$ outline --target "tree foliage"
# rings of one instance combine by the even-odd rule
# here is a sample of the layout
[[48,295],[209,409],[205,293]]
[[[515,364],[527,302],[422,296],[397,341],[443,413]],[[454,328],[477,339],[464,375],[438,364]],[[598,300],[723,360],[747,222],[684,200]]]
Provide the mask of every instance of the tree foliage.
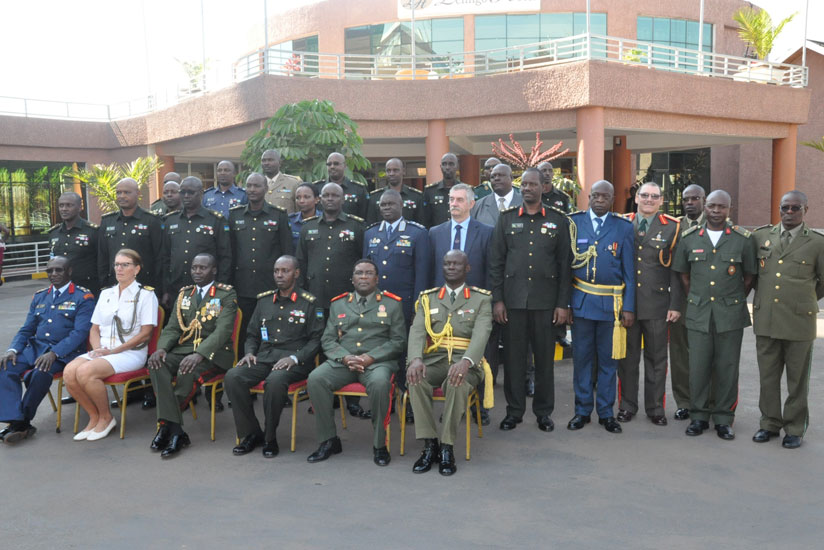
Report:
[[371,169],[371,164],[362,153],[363,139],[357,134],[357,124],[346,114],[335,110],[331,101],[315,99],[282,106],[247,142],[241,157],[244,165],[261,172],[260,158],[265,150],[274,149],[281,154],[281,171],[299,176],[306,181],[314,181],[326,178],[326,160],[329,153],[336,152],[343,154],[346,160],[346,177],[365,183],[365,178],[357,172]]
[[732,18],[739,24],[738,34],[740,38],[753,48],[759,60],[764,60],[772,50],[776,37],[780,34],[786,24],[790,22],[797,13],[794,13],[780,22],[777,26],[773,27],[771,18],[767,11],[762,9],[757,10],[751,7],[737,10]]
[[90,170],[84,169],[73,171],[68,175],[85,183],[90,194],[96,198],[100,209],[104,214],[118,210],[116,199],[116,185],[122,178],[132,178],[136,180],[141,191],[149,180],[164,164],[155,156],[150,157],[140,157],[130,163],[120,165],[113,163],[107,165],[99,164],[93,165]]
[[820,140],[802,141],[802,145],[810,147],[822,152],[824,152],[824,138],[823,136]]

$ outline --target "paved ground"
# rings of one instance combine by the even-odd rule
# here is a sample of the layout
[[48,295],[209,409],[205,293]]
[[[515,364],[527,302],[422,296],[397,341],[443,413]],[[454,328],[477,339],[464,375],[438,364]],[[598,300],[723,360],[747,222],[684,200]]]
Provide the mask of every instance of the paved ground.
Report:
[[[296,451],[267,461],[259,455],[232,457],[234,438],[230,409],[218,415],[217,442],[210,442],[208,418],[202,403],[200,420],[185,424],[194,443],[176,459],[164,462],[147,448],[154,431],[154,413],[130,407],[125,440],[113,436],[98,442],[72,442],[71,429],[74,405],[65,408],[63,434],[54,433],[55,416],[46,399],[35,422],[40,430],[35,437],[14,447],[0,444],[0,465],[6,477],[2,486],[2,546],[6,548],[143,548],[246,547],[325,548],[558,547],[593,548],[811,548],[820,544],[824,495],[824,434],[815,424],[824,420],[821,396],[824,376],[815,364],[811,381],[812,424],[801,450],[787,451],[777,442],[758,445],[749,440],[758,426],[758,385],[753,336],[748,330],[744,339],[736,440],[724,443],[711,431],[696,439],[684,436],[685,423],[671,420],[668,427],[656,427],[642,418],[624,426],[624,434],[610,435],[595,423],[576,433],[564,429],[572,413],[571,360],[556,364],[556,430],[549,435],[538,430],[531,416],[513,432],[500,432],[496,426],[504,414],[504,399],[498,385],[493,420],[483,439],[473,438],[471,462],[459,461],[457,475],[444,479],[435,472],[417,476],[410,471],[419,449],[411,428],[406,456],[398,456],[398,420],[393,416],[392,463],[386,469],[372,465],[369,422],[352,418],[348,430],[340,432],[345,452],[321,464],[309,465],[304,458],[315,449],[312,418],[301,403]],[[6,318],[0,329],[0,345],[7,345],[24,318],[31,295],[43,282],[11,282],[0,288],[0,309]],[[280,445],[288,446],[288,432],[281,427]]]

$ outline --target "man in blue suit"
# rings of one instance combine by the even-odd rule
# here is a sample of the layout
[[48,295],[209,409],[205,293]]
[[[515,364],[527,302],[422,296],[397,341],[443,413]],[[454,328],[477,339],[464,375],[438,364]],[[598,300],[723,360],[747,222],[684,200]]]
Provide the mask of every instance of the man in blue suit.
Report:
[[[625,356],[626,329],[634,323],[635,299],[634,233],[631,221],[610,212],[614,198],[614,188],[608,181],[602,180],[592,185],[588,210],[574,213],[570,217],[574,223],[570,228],[573,250],[573,289],[571,294],[575,405],[575,414],[568,424],[568,430],[578,430],[588,423],[594,407],[601,423],[610,433],[621,433],[621,426],[615,419],[613,410],[616,394],[617,361]],[[597,397],[593,388],[593,365],[597,355]]]
[[453,186],[449,193],[450,220],[431,228],[428,233],[433,257],[430,266],[439,266],[431,271],[431,286],[444,286],[444,281],[441,266],[444,255],[450,250],[459,249],[466,253],[469,259],[470,271],[467,276],[466,284],[487,289],[487,253],[493,230],[491,226],[479,222],[470,217],[470,212],[475,203],[473,188],[466,184],[460,183]]
[[[61,372],[67,363],[86,351],[95,299],[90,291],[71,282],[72,269],[68,258],[56,256],[47,262],[46,271],[52,285],[35,293],[26,321],[15,337],[9,349],[0,359],[0,420],[10,424],[0,432],[0,439],[8,443],[15,443],[34,435],[36,428],[30,423],[36,413],[37,408],[49,389],[55,374]],[[21,377],[28,371],[24,378],[28,389],[21,398]]]

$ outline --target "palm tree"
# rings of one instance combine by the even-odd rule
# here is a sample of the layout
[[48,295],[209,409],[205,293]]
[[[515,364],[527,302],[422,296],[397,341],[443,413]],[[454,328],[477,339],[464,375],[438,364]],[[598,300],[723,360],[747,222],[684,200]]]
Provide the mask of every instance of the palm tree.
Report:
[[754,49],[758,59],[763,61],[768,56],[772,49],[776,38],[787,24],[798,14],[794,13],[780,22],[777,26],[773,27],[771,18],[766,10],[756,10],[751,7],[739,9],[732,17],[739,25],[738,33],[740,38]]

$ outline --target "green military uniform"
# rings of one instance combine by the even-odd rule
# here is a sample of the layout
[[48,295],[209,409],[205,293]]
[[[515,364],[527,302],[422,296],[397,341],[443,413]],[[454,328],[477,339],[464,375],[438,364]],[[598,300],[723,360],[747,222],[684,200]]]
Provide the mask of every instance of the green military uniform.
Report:
[[[268,442],[275,441],[281,412],[288,399],[287,392],[289,385],[305,379],[314,366],[314,360],[320,348],[320,340],[324,327],[323,309],[318,307],[314,296],[302,290],[295,290],[286,298],[273,289],[259,295],[250,322],[245,344],[245,353],[256,355],[257,363],[231,369],[227,374],[224,381],[225,390],[231,402],[238,437],[242,439],[248,436],[261,433],[261,427],[254,413],[252,397],[249,390],[260,382],[265,380],[263,403],[265,426],[264,440]],[[287,370],[272,370],[273,365],[281,359],[292,355],[298,364]]]
[[139,283],[159,289],[162,284],[162,262],[161,258],[162,242],[162,224],[158,217],[138,206],[132,216],[124,216],[121,210],[102,216],[98,237],[98,256],[97,261],[99,282],[102,288],[117,284],[114,271],[114,260],[118,250],[126,248],[134,250],[141,256],[143,266],[136,278]]
[[289,214],[296,212],[297,208],[295,200],[296,189],[303,181],[298,177],[278,172],[273,179],[266,176],[268,190],[265,196],[265,201],[274,206],[284,209]]
[[64,221],[51,227],[48,232],[51,256],[63,256],[69,259],[72,265],[72,279],[75,283],[88,289],[97,296],[100,290],[99,276],[97,270],[98,242],[99,226],[79,217],[72,228],[68,229]]
[[321,307],[328,309],[331,298],[351,289],[352,270],[356,261],[363,256],[363,219],[341,212],[337,218],[329,223],[323,215],[307,218],[301,230],[296,255],[300,263],[301,277],[300,286],[316,296]]
[[[413,187],[403,184],[400,192],[402,200],[402,215],[406,220],[419,222],[422,215],[423,207],[423,193],[419,190]],[[383,220],[380,212],[379,203],[384,191],[391,188],[388,186],[375,190],[370,193],[370,197],[366,220],[369,225]]]
[[492,194],[493,190],[489,181],[483,181],[473,188],[474,192],[474,196],[476,201],[488,195]]
[[162,260],[164,279],[163,292],[174,296],[185,285],[192,284],[190,270],[192,261],[197,254],[208,253],[216,258],[217,271],[216,280],[226,283],[231,279],[232,256],[228,221],[219,213],[202,207],[190,217],[183,211],[178,211],[164,216],[163,251]]
[[[754,244],[749,231],[728,222],[716,245],[712,244],[705,225],[694,227],[683,232],[673,260],[673,270],[690,275],[690,288],[687,296],[686,323],[690,353],[690,416],[693,420],[708,421],[711,415],[714,425],[732,425],[738,398],[738,383],[739,363],[743,329],[751,324],[746,299],[745,274],[753,275],[757,273]],[[709,406],[711,391],[714,404]]]
[[[364,183],[349,180],[348,178],[344,178],[342,182],[338,184],[343,189],[344,199],[342,211],[348,214],[353,215],[363,220],[367,218],[368,206],[370,196]],[[320,197],[322,193],[322,188],[330,181],[326,180],[320,180],[313,183]]]
[[668,311],[681,311],[685,297],[678,273],[671,269],[673,250],[679,238],[679,221],[675,218],[662,213],[646,218],[632,213],[626,217],[632,221],[635,232],[636,274],[636,301],[635,322],[627,330],[626,356],[618,362],[619,392],[619,409],[634,414],[638,413],[639,369],[642,352],[641,342],[643,335],[644,379],[644,401],[646,416],[659,418],[665,414],[664,406],[666,385],[667,359]]
[[[451,219],[449,208],[449,192],[451,188],[445,187],[443,180],[425,186],[423,194],[423,210],[420,223],[428,229]],[[454,185],[462,182],[456,181]]]
[[[759,428],[774,432],[784,429],[786,434],[803,437],[807,427],[809,413],[807,401],[813,344],[816,336],[818,301],[824,294],[824,236],[802,224],[795,229],[789,243],[782,243],[782,224],[764,226],[754,231],[753,238],[757,247],[758,267],[758,282],[753,304],[753,321],[760,377],[760,393],[759,406],[762,414]],[[783,416],[781,408],[781,376],[786,365],[788,396],[784,404]]]
[[[408,387],[415,420],[416,439],[429,439],[438,438],[442,444],[454,445],[458,427],[465,410],[469,394],[484,378],[484,372],[481,366],[485,348],[492,328],[492,309],[490,291],[462,285],[457,291],[453,303],[451,295],[452,290],[445,286],[424,291],[416,304],[416,315],[409,334],[408,360],[421,358],[426,366],[425,378],[418,383]],[[451,365],[463,358],[467,358],[472,364],[459,386],[450,385],[447,376]],[[441,430],[437,426],[433,411],[433,389],[439,387],[443,389],[445,397]],[[452,328],[452,335],[439,340],[431,338],[432,334],[437,335],[443,331],[448,322]],[[431,335],[426,328],[425,318],[430,320]],[[435,342],[440,344],[431,349]]]
[[149,210],[157,216],[161,217],[169,213],[168,207],[162,199],[158,199],[151,204]]
[[[670,360],[672,393],[678,409],[688,410],[690,406],[689,381],[689,354],[686,323],[686,301],[682,300],[682,305],[679,309],[681,316],[677,322],[670,324],[669,331]],[[694,221],[685,215],[679,218],[680,233],[693,227],[703,225],[706,217],[702,214]]]
[[555,188],[554,188],[548,193],[542,194],[542,202],[559,210],[565,213],[570,213],[570,197],[565,193]]
[[[237,310],[236,293],[232,286],[214,282],[201,300],[197,285],[182,287],[177,297],[171,318],[159,337],[157,348],[167,351],[166,360],[159,369],[148,369],[157,398],[157,419],[183,424],[183,412],[203,382],[231,368],[234,364],[233,344],[231,338]],[[188,355],[196,352],[204,358],[189,374],[178,374],[180,362]]]
[[[323,350],[328,359],[309,375],[307,388],[311,399],[316,421],[316,434],[319,442],[323,442],[336,436],[332,392],[350,383],[358,382],[364,385],[370,400],[374,433],[373,448],[386,447],[386,427],[388,423],[391,400],[392,376],[398,369],[398,361],[406,345],[406,326],[399,297],[386,292],[377,291],[367,298],[366,304],[359,304],[361,296],[354,292],[341,294],[332,301],[328,320],[321,341]],[[375,360],[363,373],[351,372],[342,362],[345,356],[367,354]]]

